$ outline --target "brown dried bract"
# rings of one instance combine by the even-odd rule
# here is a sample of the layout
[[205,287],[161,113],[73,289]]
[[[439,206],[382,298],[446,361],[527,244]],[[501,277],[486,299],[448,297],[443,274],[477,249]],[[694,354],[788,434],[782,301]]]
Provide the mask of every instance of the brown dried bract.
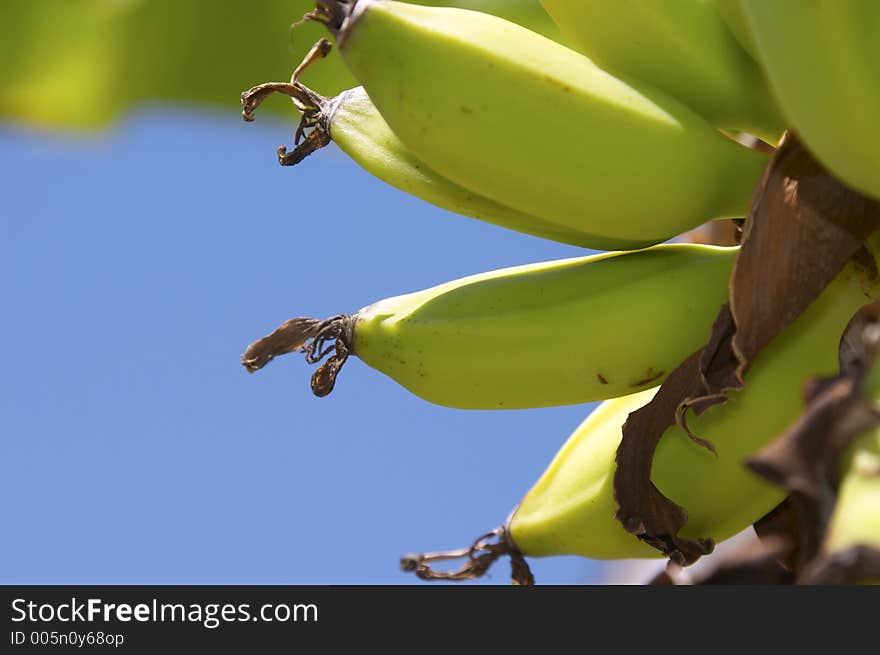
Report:
[[868,580],[873,581],[880,579],[880,548],[864,545],[857,545],[816,559],[807,566],[800,580],[802,584],[821,585],[849,585],[861,583]]
[[785,544],[785,550],[779,553],[779,561],[787,569],[793,572],[799,559],[799,545],[802,541],[800,533],[802,529],[795,510],[787,497],[777,506],[753,525],[756,534],[762,541],[772,541]]
[[799,533],[800,537],[798,561],[802,563],[817,554],[835,503],[840,459],[844,451],[858,435],[870,428],[880,424],[880,413],[861,396],[857,381],[845,377],[823,382],[824,389],[814,398],[798,421],[759,453],[748,460],[747,465],[759,475],[787,490],[800,526]]
[[751,542],[713,563],[710,567],[696,574],[692,572],[688,575],[677,565],[671,562],[663,570],[647,583],[652,586],[685,585],[788,585],[794,583],[794,576],[779,560],[788,547],[784,540],[776,539],[757,542]]
[[743,219],[732,219],[730,220],[713,220],[683,234],[675,240],[681,242],[723,246],[735,246],[741,243]]
[[827,527],[836,502],[841,458],[846,450],[859,435],[880,424],[880,410],[862,394],[865,380],[875,362],[880,341],[880,325],[877,321],[877,303],[857,314],[841,344],[841,372],[837,377],[812,379],[805,387],[806,410],[796,422],[755,456],[747,460],[747,465],[758,474],[787,491],[790,510],[787,529],[797,538],[797,555],[792,564],[795,571],[800,573],[819,553]]
[[649,480],[655,449],[666,428],[677,423],[703,446],[711,448],[711,435],[695,435],[687,430],[687,412],[702,413],[727,400],[729,392],[745,387],[744,377],[752,361],[774,338],[800,315],[863,246],[863,242],[880,224],[880,204],[846,187],[817,163],[791,132],[782,141],[755,192],[743,231],[742,245],[731,276],[729,303],[721,308],[706,346],[689,357],[672,373],[649,404],[630,415],[623,428],[623,439],[617,454],[614,487],[619,508],[616,515],[626,529],[681,564],[688,564],[711,550],[711,539],[688,541],[676,536],[687,520],[686,511],[664,496]]
[[751,544],[720,562],[711,570],[693,582],[698,585],[793,585],[794,579],[793,573],[779,562],[789,547],[784,539],[768,539],[760,542]]
[[673,424],[676,409],[681,401],[681,389],[691,395],[701,389],[698,372],[700,352],[697,351],[673,372],[649,404],[630,414],[623,428],[623,438],[616,457],[617,465],[614,482],[619,507],[616,516],[626,530],[658,549],[677,563],[686,565],[713,551],[712,541],[696,542],[676,538],[677,532],[687,521],[686,511],[666,498],[649,479],[654,449],[659,438],[652,444],[645,444],[645,435],[662,435],[666,428]]

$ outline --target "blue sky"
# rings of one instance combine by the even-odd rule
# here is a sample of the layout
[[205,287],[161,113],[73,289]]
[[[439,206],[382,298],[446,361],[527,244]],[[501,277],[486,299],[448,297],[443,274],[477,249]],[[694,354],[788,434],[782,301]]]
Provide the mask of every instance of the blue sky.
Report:
[[[240,367],[239,356],[248,343],[294,315],[323,317],[357,310],[373,301],[486,270],[583,254],[579,249],[513,233],[433,208],[370,177],[332,147],[316,154],[294,169],[278,167],[273,149],[290,141],[291,126],[264,113],[251,125],[231,113],[150,108],[131,115],[111,131],[87,137],[0,127],[3,212],[0,217],[0,290],[5,308],[0,329],[6,364],[0,373],[0,490],[3,506],[0,534],[0,583],[162,583],[423,584],[396,567],[402,553],[460,547],[503,521],[591,406],[497,412],[452,410],[423,402],[356,359],[348,363],[331,397],[316,399],[307,386],[311,371],[298,355],[286,356],[253,376]],[[539,583],[576,583],[601,581],[599,563],[568,557],[530,560]],[[501,562],[485,582],[506,584],[509,567]]]

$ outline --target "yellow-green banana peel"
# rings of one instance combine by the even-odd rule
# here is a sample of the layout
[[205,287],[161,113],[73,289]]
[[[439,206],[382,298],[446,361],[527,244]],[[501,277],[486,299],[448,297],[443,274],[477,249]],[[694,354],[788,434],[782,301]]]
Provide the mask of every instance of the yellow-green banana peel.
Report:
[[[300,84],[273,84],[277,89],[300,98],[300,103],[308,105],[305,121],[316,130],[321,131],[366,171],[390,185],[443,209],[531,235],[577,246],[606,249],[619,245],[619,241],[606,240],[596,235],[586,234],[563,225],[557,225],[502,205],[451,181],[436,172],[415,156],[400,140],[378,112],[363,87],[352,88],[333,98],[325,98]],[[314,135],[290,154],[282,153],[282,162],[297,163],[327,141]],[[635,248],[650,245],[645,242],[632,242],[628,247]],[[246,106],[246,114],[250,117],[254,107]],[[247,95],[267,84],[250,90]]]
[[741,6],[747,18],[760,55],[760,61],[791,127],[795,130],[818,160],[845,183],[876,198],[880,198],[880,40],[880,2],[864,0],[741,0]]
[[748,20],[745,15],[739,0],[707,0],[712,4],[740,45],[757,62],[759,58],[757,52],[757,48],[752,38],[751,32],[748,24]]
[[[401,141],[384,120],[370,99],[363,87],[356,87],[339,96],[328,118],[328,134],[340,148],[367,171],[392,186],[444,209],[520,232],[568,244],[606,250],[618,248],[620,242],[547,221],[507,207],[457,184],[437,173],[415,156]],[[650,245],[647,239],[626,244],[628,250]]]
[[517,267],[465,278],[420,292],[378,302],[358,312],[354,330],[353,352],[368,365],[377,368],[417,395],[437,404],[465,408],[520,408],[571,404],[611,398],[655,385],[706,338],[717,310],[726,298],[729,274],[738,249],[688,244],[668,244],[647,249]]
[[[714,318],[727,297],[728,279],[738,249],[694,244],[661,244],[644,250],[608,253],[520,266],[474,275],[421,291],[379,301],[350,316],[342,316],[322,322],[297,318],[249,348],[242,361],[250,371],[263,367],[273,356],[298,349],[306,340],[296,326],[305,325],[313,340],[306,357],[312,364],[320,360],[326,342],[335,339],[337,353],[319,368],[312,380],[316,395],[328,394],[340,366],[351,353],[418,396],[433,403],[463,409],[515,409],[575,404],[615,397],[655,386],[708,338]],[[278,335],[293,328],[297,337],[294,343],[277,348]],[[328,385],[323,375],[333,369]]]
[[600,67],[625,79],[631,78],[661,89],[690,107],[717,127],[748,132],[775,144],[784,130],[784,122],[758,65],[739,44],[713,5],[704,0],[542,0],[543,5],[572,43]]

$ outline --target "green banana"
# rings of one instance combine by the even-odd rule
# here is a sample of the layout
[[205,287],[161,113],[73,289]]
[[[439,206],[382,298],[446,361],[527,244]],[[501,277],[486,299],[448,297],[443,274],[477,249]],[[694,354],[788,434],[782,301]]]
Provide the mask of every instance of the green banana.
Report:
[[[304,123],[315,130],[303,143],[290,153],[280,149],[282,163],[289,165],[298,163],[305,157],[332,140],[350,157],[368,172],[394,187],[446,210],[535,236],[573,245],[605,249],[618,245],[598,237],[557,225],[501,205],[454,183],[435,172],[411,153],[390,128],[376,109],[363,87],[350,89],[333,98],[326,98],[299,84],[270,83],[258,86],[243,94],[246,119],[251,120],[253,112],[265,96],[263,89],[283,92],[294,97],[303,110]],[[650,244],[633,242],[630,246],[634,248]]]
[[757,48],[752,38],[748,22],[739,0],[709,0],[714,6],[716,10],[731,32],[744,50],[757,62],[759,58],[757,52]]
[[601,67],[624,78],[632,78],[654,86],[684,102],[717,127],[748,132],[775,144],[784,130],[785,125],[757,63],[742,49],[712,4],[704,0],[563,0],[542,0],[542,4],[575,46]]
[[861,0],[742,0],[742,8],[747,18],[769,81],[788,120],[819,161],[847,184],[867,194],[880,198],[880,54],[880,2]]
[[[334,375],[349,352],[422,398],[440,405],[469,409],[530,408],[588,402],[622,395],[653,386],[707,339],[715,315],[727,296],[728,279],[738,248],[685,244],[663,244],[642,250],[602,254],[515,267],[472,276],[413,293],[380,301],[352,315],[314,324],[309,361],[318,361],[326,340],[337,338],[337,359],[329,360]],[[242,358],[249,371],[259,369],[272,358],[259,353],[278,338],[271,335],[251,346]],[[319,396],[326,394],[322,367],[313,379],[313,388]],[[300,323],[288,323],[276,332],[281,333]],[[296,349],[288,346],[277,354]]]
[[[716,406],[699,416],[690,416],[687,427],[716,446],[717,456],[692,441],[678,425],[668,428],[658,445],[653,462],[651,480],[663,494],[686,509],[689,519],[680,536],[693,539],[709,537],[719,541],[735,534],[763,516],[782,500],[785,491],[752,473],[743,464],[744,459],[778,434],[803,412],[801,386],[806,379],[816,375],[831,375],[837,373],[839,343],[847,323],[859,308],[880,291],[877,287],[866,289],[866,277],[851,263],[798,319],[777,336],[755,360],[746,376],[747,386],[725,404]],[[515,546],[526,556],[575,555],[601,559],[660,556],[658,552],[638,540],[614,518],[616,507],[613,490],[616,452],[622,438],[621,427],[629,413],[648,403],[655,391],[604,401],[576,430],[509,519],[507,531]]]
[[325,24],[335,36],[344,59],[391,128],[414,155],[448,179],[504,205],[571,229],[602,237],[622,250],[634,243],[659,243],[711,219],[743,216],[768,158],[725,137],[685,105],[653,87],[638,88],[609,74],[578,53],[496,16],[454,8],[423,7],[382,0],[360,0],[355,4],[334,0],[318,0],[316,11],[306,16]]
[[491,14],[516,23],[561,43],[565,43],[565,39],[555,23],[543,8],[539,0],[434,0],[430,1],[418,0],[414,2],[407,0],[415,4],[464,8]]

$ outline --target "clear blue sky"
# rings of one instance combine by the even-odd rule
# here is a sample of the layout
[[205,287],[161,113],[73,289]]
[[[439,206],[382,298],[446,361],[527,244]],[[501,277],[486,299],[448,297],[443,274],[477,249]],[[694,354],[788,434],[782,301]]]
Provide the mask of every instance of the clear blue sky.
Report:
[[[0,174],[2,181],[0,284],[4,308],[0,331],[5,363],[0,374],[0,495],[3,506],[0,533],[0,583],[212,583],[424,584],[397,569],[398,556],[407,552],[460,547],[503,521],[591,406],[498,412],[451,410],[423,402],[356,359],[349,362],[330,398],[313,398],[308,385],[311,370],[298,354],[284,357],[257,374],[247,375],[238,358],[248,343],[294,315],[323,317],[355,310],[374,301],[489,269],[583,254],[581,250],[513,233],[435,209],[366,175],[334,148],[317,153],[294,170],[276,165],[274,148],[289,141],[292,127],[263,113],[254,124],[243,123],[237,113],[151,109],[133,114],[111,131],[88,138],[0,127]],[[539,583],[575,583],[599,581],[600,564],[574,557],[530,560]],[[509,567],[504,561],[485,582],[507,584]]]

